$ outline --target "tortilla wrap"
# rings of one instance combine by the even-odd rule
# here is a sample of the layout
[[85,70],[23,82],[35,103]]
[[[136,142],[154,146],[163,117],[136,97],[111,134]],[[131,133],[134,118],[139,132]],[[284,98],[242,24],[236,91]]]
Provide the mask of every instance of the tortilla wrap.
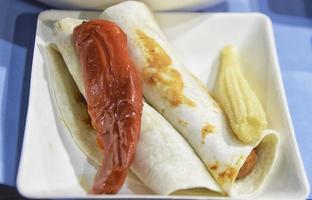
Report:
[[[265,130],[259,140],[254,144],[250,145],[246,145],[240,142],[234,135],[229,127],[223,112],[218,105],[209,94],[206,86],[181,65],[175,55],[173,50],[155,21],[151,12],[143,3],[132,1],[128,1],[108,8],[101,14],[100,18],[115,22],[127,35],[129,48],[136,66],[141,71],[143,82],[143,94],[147,101],[158,111],[180,132],[193,148],[217,182],[228,195],[241,197],[252,194],[260,187],[272,168],[276,155],[278,140],[278,134],[273,131]],[[255,147],[258,155],[258,161],[254,169],[251,174],[244,178],[235,180],[241,167],[250,153]]]
[[[142,118],[141,132],[134,160],[130,168],[140,180],[156,194],[167,195],[182,190],[201,188],[206,188],[206,192],[211,195],[212,191],[222,192],[221,188],[216,184],[211,176],[193,150],[180,134],[156,111],[146,103],[144,103]],[[50,71],[52,83],[57,104],[62,120],[76,143],[87,156],[99,165],[102,159],[101,150],[97,147],[95,130],[92,128],[89,116],[87,112],[87,107],[84,99],[83,84],[82,84],[82,91],[80,92],[70,74],[75,73],[79,73],[81,69],[80,65],[75,66],[75,70],[71,70],[72,73],[69,72],[62,58],[58,52],[49,46],[46,49],[50,58]],[[61,41],[66,32],[62,28],[57,30],[63,33],[56,32],[56,40]],[[63,24],[66,22],[73,24],[78,24],[82,22],[78,20],[64,19],[59,23]],[[62,43],[64,45],[58,47],[67,50],[74,47],[69,47],[73,43]],[[66,61],[77,57],[70,54],[62,54]],[[77,80],[82,81],[82,78],[76,76]],[[70,37],[73,26],[70,32],[68,32]],[[75,61],[68,63],[79,63]],[[65,51],[69,53],[75,51]]]

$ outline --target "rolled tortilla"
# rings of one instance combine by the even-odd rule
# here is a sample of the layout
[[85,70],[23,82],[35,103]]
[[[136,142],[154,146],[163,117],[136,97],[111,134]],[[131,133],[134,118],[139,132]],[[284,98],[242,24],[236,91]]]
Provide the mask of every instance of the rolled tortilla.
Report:
[[[134,1],[123,2],[107,9],[101,14],[100,18],[115,22],[127,34],[128,40],[128,45],[136,66],[141,71],[143,79],[143,90],[144,96],[151,105],[158,111],[182,134],[197,153],[215,179],[225,192],[233,196],[243,196],[253,194],[263,183],[273,165],[275,158],[278,140],[278,135],[273,131],[265,131],[257,142],[252,145],[246,145],[240,142],[233,134],[230,129],[223,113],[218,105],[209,94],[206,86],[202,83],[179,63],[164,35],[156,23],[152,14],[144,4]],[[236,180],[236,177],[241,167],[250,153],[255,147],[259,158],[254,170],[245,178]]]
[[[156,111],[146,103],[144,103],[142,118],[141,132],[134,160],[130,168],[140,180],[156,194],[167,195],[177,191],[196,188],[204,188],[209,189],[208,194],[212,191],[220,192],[222,191],[218,185],[213,179],[193,150],[180,134]],[[82,23],[82,21],[68,18],[58,21],[55,25],[54,33],[58,49],[60,50],[67,66],[61,60],[60,56],[53,53],[52,49],[48,47],[53,65],[50,65],[55,95],[62,118],[75,141],[85,154],[99,165],[102,158],[99,148],[97,148],[95,132],[91,126],[90,121],[88,117],[86,105],[83,97],[84,93],[81,75],[81,67],[78,61],[76,61],[77,57],[71,40],[73,28]],[[74,83],[81,85],[80,92]],[[69,75],[76,78],[74,82]],[[71,73],[68,73],[67,67]],[[80,98],[75,97],[80,95]]]

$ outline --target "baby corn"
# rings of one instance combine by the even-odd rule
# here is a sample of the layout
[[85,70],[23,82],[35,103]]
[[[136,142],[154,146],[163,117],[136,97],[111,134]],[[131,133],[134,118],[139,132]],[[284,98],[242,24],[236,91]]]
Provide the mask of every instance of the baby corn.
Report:
[[221,68],[220,70],[218,91],[217,91],[219,100],[222,105],[225,112],[230,122],[233,131],[240,140],[245,143],[252,143],[257,141],[266,127],[267,123],[265,113],[261,104],[259,100],[254,92],[250,87],[247,81],[240,70],[240,66],[239,59],[236,52],[235,48],[231,46],[225,46],[221,53]]

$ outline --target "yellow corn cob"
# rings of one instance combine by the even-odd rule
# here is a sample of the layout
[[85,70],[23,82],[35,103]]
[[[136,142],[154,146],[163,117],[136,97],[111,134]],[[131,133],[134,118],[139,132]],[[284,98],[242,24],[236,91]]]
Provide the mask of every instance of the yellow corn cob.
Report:
[[250,87],[247,81],[240,70],[240,66],[239,59],[236,52],[235,48],[231,46],[225,46],[221,53],[221,68],[219,78],[218,92],[218,97],[229,120],[233,131],[242,142],[247,143],[252,143],[257,141],[266,127],[267,123],[265,113],[261,104],[259,100],[254,92]]

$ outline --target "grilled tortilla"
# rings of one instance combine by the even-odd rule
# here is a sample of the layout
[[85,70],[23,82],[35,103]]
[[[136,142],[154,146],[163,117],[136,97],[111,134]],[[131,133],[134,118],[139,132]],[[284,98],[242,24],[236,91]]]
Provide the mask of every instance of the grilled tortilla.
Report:
[[[157,24],[151,12],[143,3],[132,1],[128,1],[110,7],[101,14],[100,18],[112,21],[118,25],[127,35],[129,48],[136,66],[141,72],[143,83],[143,94],[147,101],[171,123],[184,137],[193,148],[215,180],[228,195],[235,196],[244,196],[253,194],[260,188],[271,169],[275,160],[278,141],[278,134],[274,131],[267,130],[262,133],[258,140],[251,144],[244,144],[233,134],[223,113],[216,101],[210,96],[206,86],[181,65],[176,57],[173,50]],[[257,155],[257,161],[252,170],[248,175],[243,178],[237,179],[238,172],[254,148]]]

